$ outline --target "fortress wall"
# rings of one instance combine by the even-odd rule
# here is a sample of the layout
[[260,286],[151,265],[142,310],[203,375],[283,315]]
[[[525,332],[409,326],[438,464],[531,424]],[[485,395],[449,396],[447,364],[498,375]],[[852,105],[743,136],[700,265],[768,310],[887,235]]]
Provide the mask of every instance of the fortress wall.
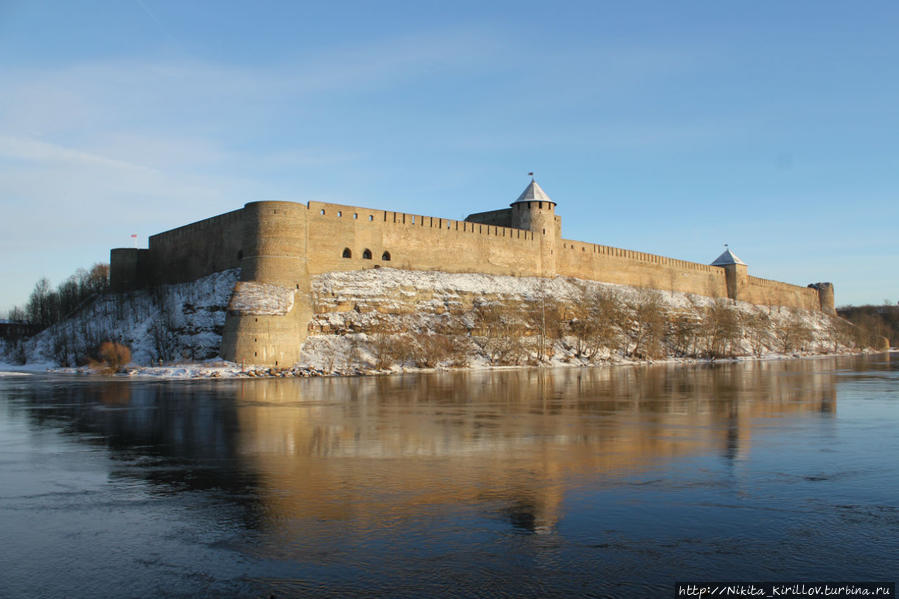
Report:
[[[333,271],[355,270],[380,266],[417,270],[439,270],[449,272],[480,272],[492,274],[535,276],[540,274],[539,240],[531,231],[420,215],[317,202],[309,202],[309,275]],[[349,248],[352,258],[343,258],[343,250]],[[371,259],[363,258],[363,251],[371,250]],[[384,251],[390,254],[390,260],[384,260]]]
[[776,306],[783,306],[817,311],[821,309],[819,295],[817,290],[809,287],[802,287],[786,283],[756,277],[748,276],[746,284],[740,291],[740,299],[754,304]]
[[240,266],[238,254],[242,250],[244,209],[240,209],[151,236],[149,240],[149,263],[147,277],[149,284],[170,284],[191,281],[215,272]]
[[728,298],[725,271],[717,267],[640,252],[596,244],[592,244],[562,239],[558,244],[556,263],[560,275],[632,286],[690,293],[716,298]]

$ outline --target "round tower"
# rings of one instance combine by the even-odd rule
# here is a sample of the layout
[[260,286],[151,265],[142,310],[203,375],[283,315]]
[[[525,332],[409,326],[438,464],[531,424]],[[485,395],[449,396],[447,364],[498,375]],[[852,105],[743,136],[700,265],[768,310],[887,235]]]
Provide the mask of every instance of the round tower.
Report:
[[807,286],[814,289],[818,292],[820,309],[827,314],[836,315],[833,284],[829,282],[818,282]]
[[292,202],[265,201],[247,203],[243,210],[244,226],[241,255],[241,276],[235,287],[226,318],[222,342],[222,354],[224,358],[235,362],[288,367],[296,363],[300,356],[300,347],[306,335],[306,326],[311,317],[309,282],[306,260],[306,205]]
[[541,271],[543,276],[553,276],[556,272],[556,256],[555,252],[561,230],[560,217],[555,214],[556,203],[552,201],[536,181],[532,178],[530,183],[511,206],[511,227],[532,231],[536,239],[540,239]]

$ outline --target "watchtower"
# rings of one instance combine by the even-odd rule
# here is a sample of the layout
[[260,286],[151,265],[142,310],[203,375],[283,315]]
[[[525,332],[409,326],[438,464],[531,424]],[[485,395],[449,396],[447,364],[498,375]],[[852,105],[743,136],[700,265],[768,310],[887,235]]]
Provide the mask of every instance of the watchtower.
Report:
[[740,290],[745,288],[748,278],[748,266],[728,248],[710,265],[724,268],[725,273],[728,298],[735,301],[745,299],[740,297]]
[[541,241],[541,269],[543,276],[552,276],[556,274],[556,247],[561,236],[561,218],[555,214],[555,204],[536,181],[532,177],[531,181],[515,202],[511,203],[511,227],[532,231]]

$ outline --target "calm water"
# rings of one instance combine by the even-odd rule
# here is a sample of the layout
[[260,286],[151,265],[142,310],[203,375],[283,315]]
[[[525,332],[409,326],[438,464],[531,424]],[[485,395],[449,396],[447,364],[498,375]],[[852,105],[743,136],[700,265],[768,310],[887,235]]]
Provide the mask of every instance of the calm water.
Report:
[[871,357],[709,366],[661,366],[447,374],[337,379],[157,382],[53,377],[0,377],[0,597],[355,596],[421,597],[426,596],[672,596],[674,580],[896,580],[899,566],[899,355]]

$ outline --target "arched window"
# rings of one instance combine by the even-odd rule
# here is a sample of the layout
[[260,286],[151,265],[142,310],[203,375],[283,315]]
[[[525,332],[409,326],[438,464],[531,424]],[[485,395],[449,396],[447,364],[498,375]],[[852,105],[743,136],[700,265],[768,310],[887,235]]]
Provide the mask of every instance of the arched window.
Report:
[[352,253],[350,249],[346,247],[343,251],[342,256],[344,258],[350,258],[352,257]]
[[372,254],[370,250],[366,248],[363,252],[362,258],[364,259],[368,259],[368,260],[372,259]]
[[387,251],[385,251],[382,255],[382,261],[389,261],[391,260],[391,256],[389,252]]

